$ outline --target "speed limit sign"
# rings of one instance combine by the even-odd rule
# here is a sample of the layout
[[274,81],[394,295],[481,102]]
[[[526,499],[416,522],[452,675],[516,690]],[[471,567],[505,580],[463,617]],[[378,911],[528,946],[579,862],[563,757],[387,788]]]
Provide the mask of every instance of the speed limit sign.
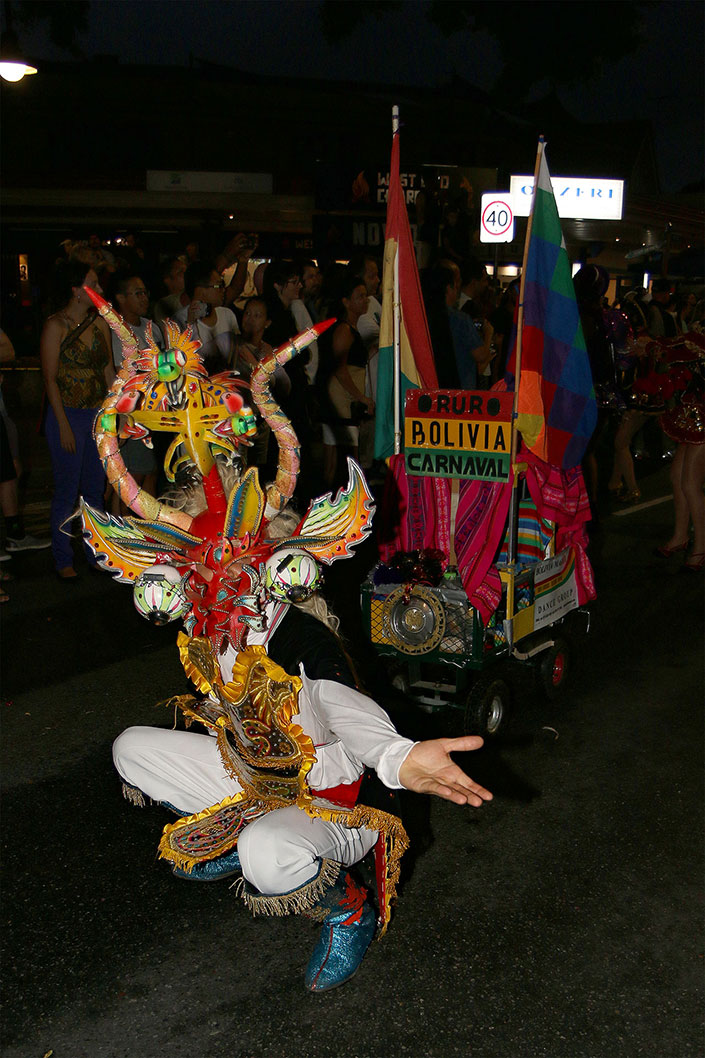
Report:
[[507,193],[491,192],[482,195],[481,208],[480,241],[484,243],[511,242],[514,237],[514,214],[511,194]]

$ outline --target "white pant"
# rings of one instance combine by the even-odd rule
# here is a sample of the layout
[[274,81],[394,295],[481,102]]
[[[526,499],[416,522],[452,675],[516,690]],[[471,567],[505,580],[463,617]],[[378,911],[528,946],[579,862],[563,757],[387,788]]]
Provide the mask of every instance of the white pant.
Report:
[[[226,772],[214,737],[206,734],[134,726],[122,733],[113,744],[113,757],[116,769],[126,783],[139,789],[152,800],[167,803],[184,814],[195,814],[239,792],[240,786]],[[293,806],[273,811],[248,824],[239,837],[238,849],[244,877],[260,892],[269,895],[287,893],[299,888],[314,877],[318,870],[318,859],[325,858],[349,866],[362,859],[376,843],[377,833],[366,828],[354,829],[308,816],[303,810]]]

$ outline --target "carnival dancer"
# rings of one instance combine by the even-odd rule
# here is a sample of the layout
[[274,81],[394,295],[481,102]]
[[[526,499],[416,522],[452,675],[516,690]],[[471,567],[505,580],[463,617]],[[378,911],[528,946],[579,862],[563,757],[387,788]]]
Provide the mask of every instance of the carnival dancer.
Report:
[[[103,316],[121,336],[125,350],[123,367],[96,423],[96,442],[108,474],[138,517],[113,518],[83,506],[84,534],[100,565],[122,582],[133,583],[137,610],[158,623],[182,617],[186,631],[177,637],[182,663],[200,694],[175,698],[189,725],[197,720],[207,732],[130,728],[115,741],[114,759],[129,798],[140,804],[147,798],[173,808],[181,817],[165,828],[158,851],[180,876],[208,880],[241,873],[237,887],[254,914],[305,913],[323,926],[305,975],[306,988],[317,993],[344,983],[356,972],[376,930],[385,932],[407,838],[388,791],[403,788],[478,807],[493,796],[463,772],[449,754],[479,749],[481,738],[440,739],[414,743],[398,734],[384,710],[355,687],[350,667],[332,629],[335,622],[316,593],[321,581],[320,566],[348,556],[370,530],[374,505],[361,469],[350,459],[348,487],[314,500],[301,520],[287,510],[298,472],[298,443],[290,424],[272,399],[268,383],[275,370],[321,333],[331,321],[311,328],[265,358],[252,373],[252,398],[280,444],[280,462],[274,482],[263,490],[255,467],[239,476],[237,448],[255,433],[254,418],[230,372],[208,379],[190,335],[166,324],[169,350],[140,349],[122,320],[96,295],[91,295]],[[181,508],[146,496],[132,484],[120,458],[120,435],[147,437],[153,429],[176,432],[164,467],[169,479],[187,478],[189,487],[177,490]],[[374,848],[378,894],[377,916],[350,869]],[[388,792],[375,794],[366,769],[372,769]]]
[[[705,480],[705,337],[696,333],[688,333],[678,337],[662,340],[665,361],[669,368],[668,374],[660,376],[657,381],[668,386],[667,394],[672,405],[660,418],[661,425],[667,436],[678,444],[671,468],[670,476],[674,503],[674,521],[671,536],[665,544],[656,548],[656,553],[663,558],[670,558],[673,554],[687,553],[682,569],[692,572],[702,572],[705,568],[705,497],[702,490]],[[691,523],[693,532],[692,547],[687,555],[690,544],[689,533]]]

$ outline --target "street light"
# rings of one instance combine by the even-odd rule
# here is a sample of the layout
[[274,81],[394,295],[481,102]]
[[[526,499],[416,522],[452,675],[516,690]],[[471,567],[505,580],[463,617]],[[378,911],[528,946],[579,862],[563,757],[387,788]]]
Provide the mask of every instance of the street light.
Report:
[[18,82],[26,75],[37,74],[37,69],[20,61],[6,59],[3,57],[0,61],[0,77],[10,82]]
[[18,82],[26,75],[37,74],[37,69],[25,62],[17,37],[12,27],[12,13],[9,2],[5,1],[4,9],[6,29],[3,35],[0,47],[0,77],[11,82]]

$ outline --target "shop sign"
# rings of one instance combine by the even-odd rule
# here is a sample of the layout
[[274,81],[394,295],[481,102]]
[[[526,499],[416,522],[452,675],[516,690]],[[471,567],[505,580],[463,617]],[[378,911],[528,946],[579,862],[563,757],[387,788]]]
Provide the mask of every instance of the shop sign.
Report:
[[[419,191],[426,186],[422,172],[400,173],[400,185],[404,194],[405,202],[409,205],[415,203],[416,197]],[[376,174],[375,203],[386,205],[388,198],[388,192],[390,176],[389,171],[381,171],[377,169]],[[450,175],[446,172],[441,172],[438,177],[438,191],[447,194],[450,187]]]
[[406,397],[404,438],[406,470],[409,475],[508,482],[510,478],[510,453],[513,394],[484,391],[446,390],[423,391],[411,389]]
[[[563,218],[618,220],[622,219],[623,209],[624,180],[550,176],[553,188],[559,216]],[[514,205],[515,216],[529,216],[533,194],[533,176],[511,175],[510,180],[510,191]]]
[[575,573],[575,552],[573,548],[566,548],[556,556],[536,565],[534,577],[534,629],[538,629],[554,622],[578,606],[577,587]]
[[[362,212],[385,211],[387,202],[390,174],[387,163],[382,165],[367,165],[347,168],[335,165],[319,164],[316,169],[316,208],[325,211],[358,210]],[[441,211],[450,203],[462,204],[462,208],[473,215],[474,229],[480,221],[477,215],[481,194],[497,185],[497,169],[448,165],[412,165],[400,174],[400,183],[407,206],[412,207],[420,190],[434,186]]]
[[182,171],[164,171],[148,170],[146,174],[146,191],[176,191],[210,193],[246,193],[273,194],[273,178],[271,173]]
[[[312,221],[314,255],[325,260],[349,258],[352,253],[363,252],[379,258],[380,263],[384,250],[386,224],[384,216],[376,215],[314,214]],[[417,225],[411,224],[412,241],[416,239]]]

